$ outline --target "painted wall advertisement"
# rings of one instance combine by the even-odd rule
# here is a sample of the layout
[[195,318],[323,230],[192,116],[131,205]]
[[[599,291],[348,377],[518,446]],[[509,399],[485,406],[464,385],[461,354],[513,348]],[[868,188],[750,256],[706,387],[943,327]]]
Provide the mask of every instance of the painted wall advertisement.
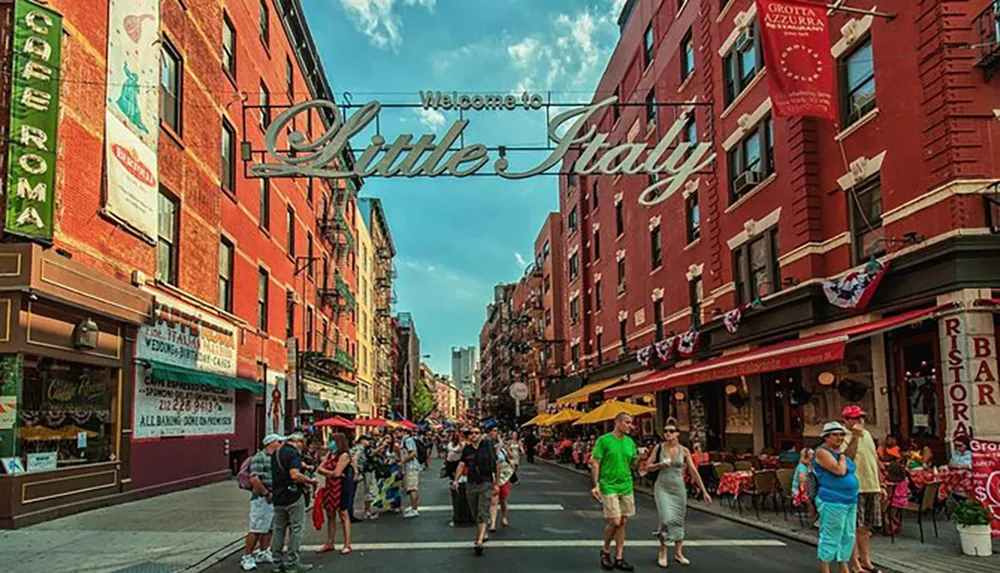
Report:
[[288,386],[285,374],[279,371],[268,370],[265,391],[266,415],[266,433],[272,433],[283,434],[285,430],[285,409],[284,405],[288,395]]
[[[236,376],[237,351],[235,326],[181,301],[173,300],[159,292],[157,297],[155,325],[140,327],[137,341],[137,353],[140,360],[152,360],[193,370],[210,372],[230,376]],[[153,379],[147,368],[138,367],[135,394],[134,438],[228,434],[235,432],[235,390],[193,385]]]
[[156,240],[158,171],[156,152],[159,132],[159,84],[160,62],[159,33],[159,0],[110,0],[107,68],[106,131],[105,135],[107,180],[104,211],[134,229],[152,241]]
[[56,12],[25,0],[17,0],[15,4],[12,74],[13,82],[10,103],[9,144],[6,180],[5,205],[5,232],[45,242],[51,242],[53,234],[55,179],[59,92],[59,72],[61,56],[62,17]]
[[993,538],[1000,538],[1000,441],[971,440],[971,448],[973,459],[973,497],[983,503],[992,517],[991,529]]

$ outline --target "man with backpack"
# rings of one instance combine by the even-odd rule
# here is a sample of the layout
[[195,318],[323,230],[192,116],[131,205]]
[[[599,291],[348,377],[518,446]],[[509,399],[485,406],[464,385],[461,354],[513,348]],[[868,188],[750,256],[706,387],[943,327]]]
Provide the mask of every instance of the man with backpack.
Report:
[[274,563],[270,547],[274,513],[272,502],[272,481],[271,460],[273,453],[281,447],[284,438],[276,434],[269,434],[262,440],[263,448],[242,463],[238,476],[239,487],[252,492],[249,515],[249,531],[245,540],[244,553],[241,559],[241,566],[244,571],[256,569],[259,563]]
[[[403,488],[410,498],[410,508],[404,511],[403,518],[409,518],[419,517],[419,475],[426,462],[426,449],[421,447],[412,432],[404,432],[401,455],[401,462],[403,474]],[[423,450],[424,460],[420,459],[420,451]]]

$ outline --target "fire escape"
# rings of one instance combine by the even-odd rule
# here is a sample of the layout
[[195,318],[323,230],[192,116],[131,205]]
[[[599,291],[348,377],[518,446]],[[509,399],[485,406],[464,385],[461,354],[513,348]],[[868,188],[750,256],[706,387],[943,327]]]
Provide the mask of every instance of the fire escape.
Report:
[[1000,64],[1000,0],[994,0],[987,4],[986,8],[973,19],[973,26],[977,33],[977,41],[975,45],[980,51],[980,59],[976,66],[983,70],[984,76],[987,82],[992,78]]

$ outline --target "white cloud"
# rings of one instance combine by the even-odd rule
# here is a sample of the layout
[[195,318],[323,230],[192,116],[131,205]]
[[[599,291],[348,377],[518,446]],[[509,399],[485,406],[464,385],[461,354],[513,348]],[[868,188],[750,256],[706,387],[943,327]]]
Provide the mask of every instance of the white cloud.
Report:
[[537,39],[528,37],[513,45],[507,47],[507,51],[516,66],[521,67],[526,67],[532,63],[536,57],[536,52],[539,46],[539,42]]
[[526,267],[528,263],[528,261],[518,252],[514,252],[514,256],[517,263],[520,267]]
[[414,111],[422,124],[431,130],[436,131],[446,123],[446,119],[443,113],[434,109],[425,109],[421,108]]
[[[402,27],[402,20],[398,13],[394,12],[394,8],[397,4],[397,0],[339,0],[349,16],[353,21],[356,27],[369,38],[370,43],[376,47],[396,49],[402,44],[402,38],[400,31]],[[437,0],[401,0],[401,4],[409,7],[418,6],[433,12]]]

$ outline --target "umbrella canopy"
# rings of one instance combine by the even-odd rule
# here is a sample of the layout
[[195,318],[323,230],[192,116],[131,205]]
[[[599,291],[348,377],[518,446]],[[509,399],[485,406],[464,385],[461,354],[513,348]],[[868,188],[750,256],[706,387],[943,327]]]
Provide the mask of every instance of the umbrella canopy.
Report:
[[348,420],[338,415],[316,422],[313,426],[320,427],[329,427],[350,429],[354,429],[356,424],[350,420]]
[[386,420],[379,418],[373,418],[371,419],[359,419],[354,421],[355,426],[374,427],[388,427]]
[[522,427],[525,427],[533,425],[544,425],[544,422],[549,419],[553,415],[545,412],[541,412],[534,417],[530,420],[522,425]]
[[406,419],[401,419],[398,423],[401,427],[412,430],[422,430],[423,428],[417,424],[411,421]]
[[538,424],[544,426],[552,426],[560,424],[572,422],[582,417],[583,413],[571,408],[566,408],[553,415],[542,423]]
[[618,415],[622,413],[626,413],[634,416],[638,416],[655,413],[657,408],[648,407],[614,400],[607,401],[597,408],[576,419],[573,425],[579,425],[594,424],[612,420]]

